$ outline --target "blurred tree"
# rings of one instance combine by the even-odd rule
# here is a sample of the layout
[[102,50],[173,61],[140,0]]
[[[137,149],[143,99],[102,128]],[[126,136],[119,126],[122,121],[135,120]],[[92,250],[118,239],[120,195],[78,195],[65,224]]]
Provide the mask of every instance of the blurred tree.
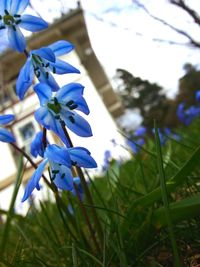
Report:
[[117,69],[116,78],[118,82],[118,92],[122,100],[123,104],[126,109],[138,109],[142,118],[142,125],[146,127],[150,133],[153,126],[153,120],[157,120],[157,124],[161,129],[167,127],[172,128],[176,128],[180,123],[177,117],[177,109],[179,104],[183,102],[189,107],[196,104],[196,93],[200,88],[200,72],[197,67],[187,62],[183,67],[185,74],[179,80],[179,85],[178,92],[175,99],[168,99],[164,92],[163,88],[155,83],[152,83],[147,80],[144,80],[139,77],[136,77],[129,72],[123,69]]
[[197,68],[197,67],[189,63],[186,63],[183,67],[183,68],[185,71],[185,72],[184,76],[179,79],[179,90],[176,98],[178,102],[185,102],[187,106],[191,106],[191,105],[195,104],[196,100],[195,99],[196,91],[200,89],[200,72]]
[[169,103],[167,98],[163,91],[163,88],[156,84],[157,83],[152,83],[147,80],[144,80],[139,77],[135,77],[129,72],[123,69],[117,69],[116,78],[119,80],[118,85],[118,90],[119,94],[122,99],[125,108],[130,109],[138,109],[140,112],[141,117],[142,115],[143,120],[142,124],[150,130],[150,132],[153,127],[153,121],[155,118],[159,127],[164,127],[163,123],[164,121],[165,115],[169,107]]

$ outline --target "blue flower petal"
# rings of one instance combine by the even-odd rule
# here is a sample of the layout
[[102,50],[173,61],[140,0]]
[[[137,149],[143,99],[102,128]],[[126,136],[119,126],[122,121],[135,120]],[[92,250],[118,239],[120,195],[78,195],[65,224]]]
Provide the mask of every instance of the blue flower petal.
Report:
[[20,71],[16,84],[16,92],[18,96],[20,99],[21,100],[23,99],[26,92],[28,90],[32,83],[34,76],[34,72],[32,62],[30,57]]
[[87,104],[85,100],[82,95],[83,95],[84,86],[78,83],[71,83],[64,86],[56,93],[56,97],[61,104],[62,102],[65,106],[68,102],[74,101],[73,102],[77,105],[76,110],[82,111],[84,113],[88,115],[90,112]]
[[26,46],[26,42],[24,37],[18,26],[15,26],[15,31],[10,25],[8,28],[8,39],[11,47],[19,52],[23,52],[24,51]]
[[68,140],[65,134],[61,125],[60,121],[54,118],[54,119],[51,120],[50,128],[62,141],[66,146],[67,147],[71,146],[70,145]]
[[4,125],[9,123],[15,119],[15,116],[12,114],[8,114],[4,115],[0,115],[0,125]]
[[42,48],[36,50],[32,50],[31,54],[34,54],[39,56],[51,62],[55,62],[56,60],[55,54],[54,54],[50,48],[46,47],[42,47]]
[[63,102],[67,103],[68,101],[76,99],[83,95],[84,87],[82,84],[78,83],[70,83],[60,88],[60,89],[56,94],[56,96],[59,102]]
[[22,15],[21,18],[20,27],[24,29],[32,32],[36,32],[44,29],[48,27],[48,23],[41,18],[35,16],[29,15]]
[[38,78],[38,79],[41,83],[45,83],[49,85],[51,87],[52,91],[57,91],[61,88],[59,86],[52,75],[49,73],[48,74],[48,78],[44,72],[41,72],[41,74]]
[[43,105],[47,103],[50,99],[52,95],[52,93],[51,89],[47,84],[43,83],[39,83],[34,86],[34,90],[36,93],[39,99],[40,103],[40,105]]
[[[59,166],[58,164],[52,163],[51,164],[51,177],[54,178],[53,181],[56,186],[60,189],[65,190],[69,190],[69,191],[73,190],[73,178],[71,170],[67,167],[63,165]],[[60,171],[55,175],[54,171]]]
[[[29,3],[29,0],[13,0],[15,1],[11,1],[10,6],[10,8],[8,9],[12,15],[19,14],[23,14],[21,13],[25,10]],[[7,2],[9,2],[8,0]]]
[[7,2],[9,1],[5,0],[1,0],[0,9],[0,15],[3,15],[4,14],[4,10],[7,9]]
[[47,163],[48,163],[48,159],[46,159],[41,162],[36,170],[28,182],[25,189],[24,195],[22,199],[22,203],[23,202],[28,198],[29,198],[29,197],[35,188],[38,188],[39,190],[39,186],[38,184],[44,170]]
[[68,149],[70,156],[71,160],[77,164],[78,166],[86,168],[96,168],[97,166],[97,164],[95,160],[90,156],[90,152],[86,149],[82,147],[73,147],[75,148],[70,148]]
[[80,97],[80,98],[74,101],[77,106],[76,110],[78,110],[82,112],[87,115],[90,113],[89,107],[88,106],[84,98],[82,97]]
[[16,142],[15,138],[12,133],[10,133],[7,129],[1,128],[0,129],[0,141],[4,142],[13,143],[11,142]]
[[35,157],[35,159],[38,155],[42,157],[44,156],[44,152],[43,139],[43,132],[41,131],[37,133],[34,139],[31,143],[30,147],[30,151],[31,155]]
[[41,107],[35,111],[35,118],[38,122],[38,123],[43,125],[45,128],[49,130],[50,128],[50,126],[53,121],[54,124],[54,120],[55,120],[53,116],[46,107]]
[[54,52],[55,56],[60,56],[68,53],[74,49],[74,45],[67,41],[61,40],[59,41],[58,41],[48,46],[53,52]]
[[66,148],[62,148],[56,145],[48,145],[45,151],[44,156],[45,157],[49,159],[51,161],[55,162],[59,164],[62,164],[68,167],[71,167],[71,162],[69,154],[67,149]]
[[89,124],[84,118],[79,115],[75,113],[72,114],[74,115],[67,116],[69,115],[64,112],[62,112],[62,118],[64,121],[67,127],[73,132],[79,136],[84,137],[88,137],[92,136],[92,132],[91,128]]
[[60,74],[73,73],[78,73],[78,74],[81,72],[70,64],[61,60],[58,59],[57,58],[55,63],[51,63],[50,68],[51,66],[51,70],[55,71],[56,74]]

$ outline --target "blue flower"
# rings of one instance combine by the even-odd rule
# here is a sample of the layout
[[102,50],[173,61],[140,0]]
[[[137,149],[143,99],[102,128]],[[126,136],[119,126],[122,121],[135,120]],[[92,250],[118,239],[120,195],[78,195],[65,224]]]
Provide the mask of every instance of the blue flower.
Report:
[[[44,151],[45,151],[43,143],[43,132],[41,131],[37,133],[35,137],[30,146],[30,151],[32,156],[37,157],[38,155],[42,157],[44,157]],[[47,144],[49,144],[48,140],[47,139]]]
[[0,4],[0,30],[3,31],[7,31],[8,40],[11,47],[16,50],[20,52],[22,52],[25,50],[26,44],[25,38],[22,33],[19,27],[29,31],[34,32],[42,30],[48,27],[48,24],[42,19],[41,18],[30,15],[25,14],[21,15],[28,5],[29,4],[29,0],[2,0]]
[[127,138],[126,143],[130,149],[131,149],[134,154],[137,154],[139,152],[140,148],[141,147],[145,144],[145,140],[142,138],[137,139],[139,140],[130,141],[132,140],[128,139]]
[[200,90],[198,90],[197,92],[196,90],[196,95],[195,96],[196,102],[198,102],[199,104],[200,100]]
[[[162,132],[164,131],[159,128],[158,129],[158,134],[161,146],[164,146],[166,143],[168,139],[169,138],[165,135],[168,134],[169,132],[169,130],[165,130],[167,131],[165,132],[167,134],[165,134]],[[155,134],[155,129],[152,129],[153,134]],[[169,128],[165,128],[167,129]]]
[[190,125],[194,118],[198,117],[200,114],[200,109],[199,107],[191,106],[188,108],[185,107],[185,103],[180,103],[177,109],[177,115],[180,121],[184,123],[186,126]]
[[82,147],[68,148],[62,148],[56,145],[48,145],[45,151],[44,156],[44,160],[40,163],[38,167],[28,182],[22,199],[22,203],[30,196],[34,189],[40,190],[39,182],[42,175],[47,164],[49,164],[49,167],[51,180],[59,189],[64,190],[68,190],[74,192],[73,180],[73,176],[71,171],[71,167],[76,165],[80,167],[89,168],[93,168],[97,167],[95,160],[90,156],[90,152],[86,149]]
[[34,89],[38,96],[40,101],[41,106],[35,113],[35,117],[38,122],[43,125],[46,129],[54,131],[61,139],[67,146],[66,139],[61,126],[62,121],[71,131],[80,136],[84,137],[88,137],[92,135],[91,127],[87,121],[74,110],[80,111],[88,115],[89,113],[89,109],[85,100],[83,97],[83,92],[84,88],[81,84],[77,83],[71,83],[64,86],[53,96],[51,89],[48,85],[40,83],[35,86]]
[[164,133],[167,137],[171,137],[173,139],[177,141],[180,141],[181,140],[181,136],[174,132],[172,132],[170,128],[166,127],[164,129]]
[[134,132],[134,136],[137,137],[144,136],[145,135],[147,131],[146,127],[142,126],[138,127]]
[[11,142],[16,142],[15,138],[8,130],[1,127],[1,126],[9,123],[15,119],[15,116],[11,114],[6,114],[8,115],[1,115],[0,118],[0,141],[4,142],[13,143]]
[[16,85],[16,90],[17,94],[21,100],[23,99],[25,94],[31,85],[34,79],[34,74],[41,83],[45,83],[49,85],[52,89],[52,91],[56,91],[60,88],[51,73],[57,74],[76,73],[80,73],[80,71],[68,63],[61,60],[56,57],[70,52],[74,47],[72,44],[66,41],[58,41],[46,47],[44,47],[30,52],[27,60],[25,64],[22,68],[18,77]]

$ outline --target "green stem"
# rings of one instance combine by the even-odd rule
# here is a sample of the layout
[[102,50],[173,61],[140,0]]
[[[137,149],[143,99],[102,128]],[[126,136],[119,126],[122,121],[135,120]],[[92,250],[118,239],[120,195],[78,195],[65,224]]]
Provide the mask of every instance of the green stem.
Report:
[[[88,187],[87,183],[81,168],[77,166],[75,166],[75,168],[80,179],[86,196],[88,201],[91,206],[94,206],[93,200],[89,190]],[[102,249],[103,241],[103,233],[100,222],[99,221],[95,208],[91,208],[92,214],[98,235],[100,240],[100,245]],[[69,135],[65,127],[65,123],[62,121],[61,120],[61,125],[64,133],[69,143],[70,147],[73,147],[73,144]]]

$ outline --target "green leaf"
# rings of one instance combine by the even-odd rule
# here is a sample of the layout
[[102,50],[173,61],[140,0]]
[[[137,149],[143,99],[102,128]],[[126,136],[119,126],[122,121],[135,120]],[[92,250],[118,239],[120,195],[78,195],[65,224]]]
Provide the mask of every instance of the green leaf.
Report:
[[[174,223],[184,220],[188,219],[193,218],[199,215],[200,205],[200,194],[187,198],[175,203],[171,203],[169,207],[170,209],[171,218]],[[158,228],[162,227],[167,225],[166,217],[165,214],[164,207],[162,207],[155,211],[152,217],[152,221],[154,225]]]

